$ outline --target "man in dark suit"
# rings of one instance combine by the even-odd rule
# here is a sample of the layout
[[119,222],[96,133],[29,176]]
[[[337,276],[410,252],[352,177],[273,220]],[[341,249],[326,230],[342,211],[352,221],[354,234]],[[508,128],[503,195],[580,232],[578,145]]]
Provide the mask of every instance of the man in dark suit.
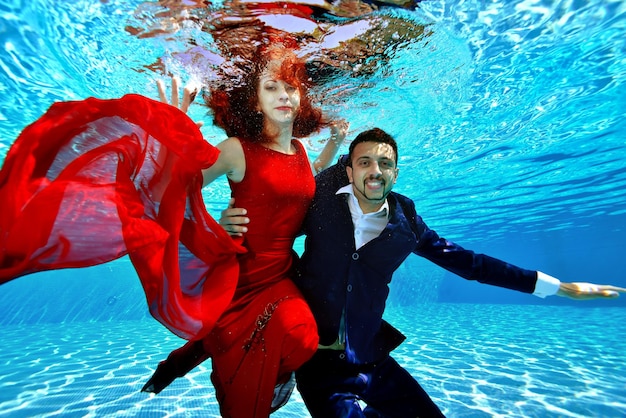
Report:
[[[359,134],[349,147],[349,155],[316,177],[316,193],[302,229],[306,235],[305,249],[294,280],[303,293],[316,319],[321,344],[315,356],[296,373],[299,391],[313,417],[441,417],[442,413],[414,378],[389,355],[406,337],[382,319],[392,274],[411,253],[421,256],[462,277],[543,297],[556,294],[581,299],[600,297],[614,297],[626,289],[582,283],[565,283],[538,271],[523,269],[483,254],[477,254],[441,237],[427,226],[416,212],[413,200],[391,191],[398,175],[397,161],[398,155],[396,141],[381,129],[372,129]],[[242,209],[230,208],[223,212],[221,223],[231,234],[245,234],[247,219]],[[171,355],[166,362],[177,362],[180,357]],[[367,404],[363,411],[359,402]]]
[[[462,277],[543,297],[554,294],[577,296],[576,285],[561,283],[556,279],[537,271],[523,269],[494,258],[467,250],[441,237],[427,226],[416,212],[413,200],[391,191],[398,175],[396,141],[381,129],[373,129],[362,133],[351,143],[348,157],[316,176],[316,193],[303,227],[306,239],[298,275],[294,280],[303,293],[316,319],[321,345],[315,356],[296,373],[299,390],[313,417],[381,416],[398,417],[429,417],[442,416],[441,412],[411,375],[395,362],[389,354],[405,337],[382,319],[392,274],[411,253],[421,256]],[[578,284],[579,288],[586,288],[588,296],[617,296],[615,288]],[[357,400],[365,402],[368,406],[363,414]]]

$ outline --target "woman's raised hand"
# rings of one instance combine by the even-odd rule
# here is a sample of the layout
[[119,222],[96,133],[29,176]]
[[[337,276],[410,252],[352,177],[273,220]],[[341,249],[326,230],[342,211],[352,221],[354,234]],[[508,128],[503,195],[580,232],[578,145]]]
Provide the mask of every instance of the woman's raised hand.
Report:
[[349,124],[346,120],[340,119],[342,120],[337,120],[332,122],[329,127],[330,128],[331,138],[333,140],[339,144],[343,143],[347,134],[349,128]]
[[[180,79],[174,75],[171,80],[171,100],[168,101],[164,82],[161,80],[157,80],[157,85],[159,96],[161,102],[170,104],[173,106],[178,108],[186,114],[190,105],[193,101],[198,93],[198,89],[190,85],[188,85],[183,89],[182,102],[179,94]],[[203,122],[196,122],[196,126],[201,127]]]
[[349,128],[349,124],[346,120],[336,120],[329,124],[331,136],[317,158],[312,165],[313,173],[317,174],[329,166],[336,155],[340,146],[341,146],[345,139]]

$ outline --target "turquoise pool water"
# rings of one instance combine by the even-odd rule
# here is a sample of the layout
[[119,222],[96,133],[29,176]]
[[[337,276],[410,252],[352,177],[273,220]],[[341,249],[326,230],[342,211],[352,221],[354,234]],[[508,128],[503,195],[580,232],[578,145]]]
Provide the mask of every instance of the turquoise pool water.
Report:
[[[467,247],[569,281],[589,281],[626,286],[625,240],[626,214],[626,4],[622,1],[454,1],[423,1],[416,11],[382,8],[373,14],[426,28],[426,35],[413,38],[400,31],[368,72],[356,68],[331,74],[314,91],[328,113],[350,120],[352,134],[377,125],[393,134],[400,141],[400,177],[396,190],[413,198],[420,214],[438,233]],[[421,383],[449,417],[624,417],[626,410],[626,300],[575,302],[553,297],[545,300],[464,281],[412,256],[399,270],[393,281],[387,318],[409,337],[395,355]],[[219,416],[206,363],[155,397],[138,392],[157,362],[181,342],[148,316],[142,291],[129,263],[124,259],[97,268],[36,274],[0,286],[0,416]],[[0,162],[18,133],[57,100],[76,100],[91,96],[110,98],[136,91],[156,98],[155,81],[163,68],[195,81],[211,76],[183,57],[192,43],[211,45],[212,40],[190,10],[172,31],[146,38],[130,28],[173,28],[156,2],[114,1],[4,0],[0,6]],[[204,192],[208,207],[214,213],[224,207],[228,190],[221,184]],[[276,417],[307,417],[298,394]],[[202,131],[213,144],[223,138],[221,131],[207,125]],[[207,109],[196,103],[191,110],[193,119],[203,119]],[[369,15],[351,20],[328,19],[327,25],[344,25],[366,19]],[[327,133],[310,139],[314,151]],[[212,11],[227,6],[214,2]]]

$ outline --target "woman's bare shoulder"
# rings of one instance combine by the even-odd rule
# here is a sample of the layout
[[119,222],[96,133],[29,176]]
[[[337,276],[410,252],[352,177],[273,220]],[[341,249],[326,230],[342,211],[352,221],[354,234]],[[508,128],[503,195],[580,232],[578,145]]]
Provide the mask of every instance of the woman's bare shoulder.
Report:
[[220,151],[217,163],[221,165],[221,168],[230,179],[236,182],[241,181],[245,172],[245,158],[242,146],[238,137],[229,137],[216,146]]
[[241,142],[239,138],[235,137],[229,137],[217,144],[217,148],[223,151],[228,151],[232,150],[233,151],[242,150]]

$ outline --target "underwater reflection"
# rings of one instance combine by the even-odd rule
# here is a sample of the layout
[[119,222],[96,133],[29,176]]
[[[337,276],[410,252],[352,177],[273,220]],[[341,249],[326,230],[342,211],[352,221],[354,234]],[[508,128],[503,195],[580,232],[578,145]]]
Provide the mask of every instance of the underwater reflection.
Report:
[[[382,10],[416,9],[418,3],[412,0],[405,2],[401,0],[379,1],[341,0],[334,2],[319,0],[286,1],[276,2],[228,0],[219,6],[213,6],[210,2],[194,1],[161,1],[157,3],[143,3],[136,9],[135,16],[142,26],[127,26],[126,31],[140,38],[167,38],[176,35],[176,39],[185,43],[185,51],[172,53],[172,57],[187,69],[192,69],[206,80],[224,76],[235,83],[247,70],[248,64],[258,47],[279,41],[298,50],[298,55],[306,61],[310,73],[315,82],[351,75],[359,76],[371,74],[388,61],[402,44],[423,37],[427,32],[423,24],[415,22],[405,16],[395,16],[391,13],[375,13]],[[147,67],[156,72],[167,73],[168,69],[163,60],[159,60]],[[211,36],[204,39],[198,36],[198,30]]]

